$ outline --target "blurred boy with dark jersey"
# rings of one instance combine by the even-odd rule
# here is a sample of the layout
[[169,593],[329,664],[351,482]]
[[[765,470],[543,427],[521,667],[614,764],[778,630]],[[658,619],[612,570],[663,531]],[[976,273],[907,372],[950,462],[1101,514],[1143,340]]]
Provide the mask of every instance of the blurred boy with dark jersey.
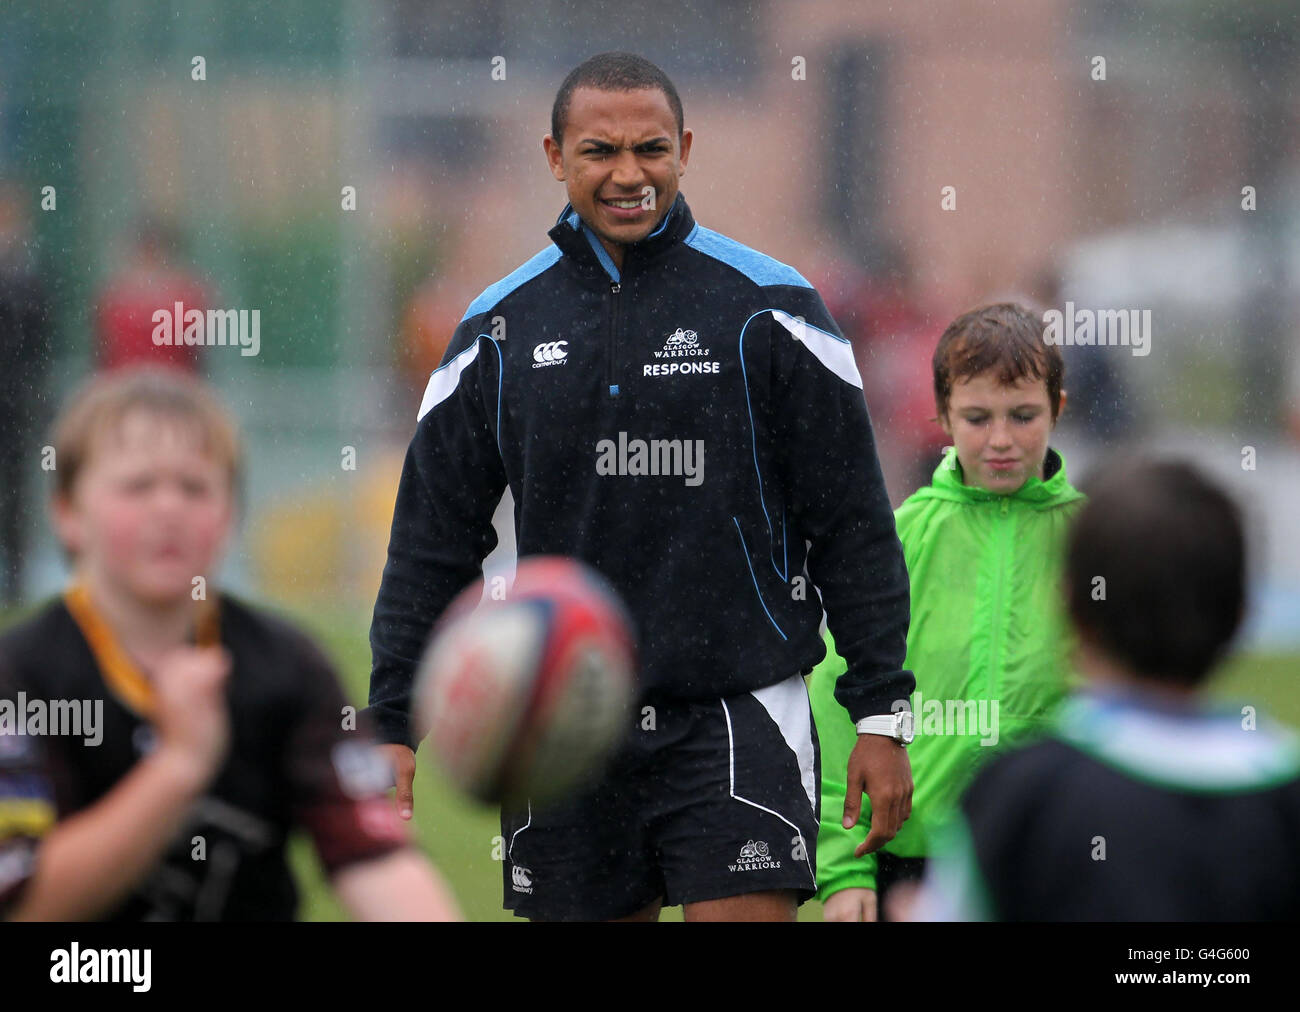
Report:
[[88,701],[101,716],[93,737],[44,731],[36,739],[9,732],[2,740],[15,761],[0,768],[0,854],[13,853],[7,915],[16,919],[213,920],[285,920],[294,917],[297,895],[284,857],[287,833],[306,828],[342,902],[359,919],[439,919],[455,917],[454,903],[426,860],[412,849],[384,794],[391,774],[365,731],[349,730],[343,695],[329,663],[306,638],[283,622],[216,590],[215,569],[233,522],[239,467],[238,439],[229,417],[200,382],[170,370],[130,370],[97,380],[76,394],[56,426],[54,524],[74,563],[73,581],[64,595],[0,637],[0,667],[16,702]]
[[1061,921],[1247,921],[1300,919],[1300,740],[1248,707],[1211,703],[1203,691],[1206,678],[1222,659],[1243,615],[1246,583],[1244,536],[1239,511],[1223,492],[1185,463],[1133,463],[1117,467],[1092,486],[1070,535],[1064,582],[1070,617],[1078,635],[1078,666],[1088,686],[1066,703],[1050,738],[990,762],[973,781],[913,915],[918,919]]

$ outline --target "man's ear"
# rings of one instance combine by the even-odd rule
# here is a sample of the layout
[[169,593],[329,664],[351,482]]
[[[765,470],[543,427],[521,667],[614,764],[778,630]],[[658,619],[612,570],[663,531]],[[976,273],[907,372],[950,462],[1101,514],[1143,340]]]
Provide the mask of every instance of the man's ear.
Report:
[[936,404],[937,417],[937,421],[947,436],[952,439],[952,432],[947,410],[940,409]]
[[563,165],[562,146],[548,133],[543,139],[543,147],[551,172],[557,181],[565,182],[565,174]]
[[680,140],[679,167],[678,175],[683,175],[687,166],[691,150],[693,135],[690,129],[683,130]]
[[1060,417],[1064,414],[1067,401],[1067,393],[1063,388],[1059,395],[1059,400],[1057,413],[1053,424],[1059,421]]

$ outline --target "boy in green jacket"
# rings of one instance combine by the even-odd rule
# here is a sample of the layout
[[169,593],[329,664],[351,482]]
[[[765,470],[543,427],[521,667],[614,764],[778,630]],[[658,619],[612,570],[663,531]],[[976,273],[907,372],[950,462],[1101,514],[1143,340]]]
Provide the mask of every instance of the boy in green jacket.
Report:
[[864,853],[870,817],[860,797],[847,797],[843,773],[856,739],[855,727],[834,697],[835,681],[846,668],[827,633],[827,658],[811,673],[809,687],[822,753],[821,819],[817,858],[819,894],[827,920],[872,920],[893,883],[920,879],[935,831],[952,811],[976,768],[993,751],[1044,728],[1066,689],[1068,642],[1059,589],[1065,531],[1084,498],[1067,481],[1064,458],[1047,443],[1065,402],[1062,353],[1043,339],[1043,321],[1019,305],[999,304],[974,309],[955,320],[942,335],[932,360],[938,421],[953,441],[928,486],[915,491],[896,511],[897,532],[904,548],[911,586],[911,617],[905,666],[916,673],[917,688],[911,703],[916,737],[909,751],[915,787],[911,817],[877,855]]

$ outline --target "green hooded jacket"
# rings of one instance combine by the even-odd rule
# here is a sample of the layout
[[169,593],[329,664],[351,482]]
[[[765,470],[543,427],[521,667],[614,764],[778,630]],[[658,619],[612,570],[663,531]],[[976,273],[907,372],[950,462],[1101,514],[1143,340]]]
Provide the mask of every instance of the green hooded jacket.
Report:
[[[1068,483],[1064,457],[1049,448],[1042,481],[1034,476],[1012,494],[997,494],[963,484],[955,448],[949,447],[929,486],[917,490],[895,512],[897,531],[903,546],[911,587],[911,613],[905,667],[915,672],[917,688],[912,698],[916,737],[909,750],[914,786],[912,814],[886,849],[899,857],[923,857],[981,761],[1007,744],[1046,729],[1066,691],[1070,643],[1060,587],[1067,525],[1085,498]],[[835,681],[847,669],[827,632],[827,656],[808,678],[812,707],[821,746],[821,819],[817,855],[819,899],[849,887],[875,888],[876,857],[855,858],[852,851],[868,836],[870,805],[865,797],[859,822],[851,831],[842,828],[847,760],[858,737],[847,711],[834,700]]]

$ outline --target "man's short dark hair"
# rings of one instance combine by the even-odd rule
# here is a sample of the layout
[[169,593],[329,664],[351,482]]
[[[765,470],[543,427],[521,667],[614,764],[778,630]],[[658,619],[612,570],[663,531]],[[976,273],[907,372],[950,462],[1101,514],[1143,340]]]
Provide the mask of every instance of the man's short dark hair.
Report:
[[573,92],[578,88],[585,87],[608,91],[632,91],[644,89],[658,89],[664,93],[674,115],[680,140],[684,127],[683,105],[673,83],[659,67],[642,57],[626,52],[608,52],[591,57],[573,70],[566,76],[555,97],[551,119],[551,134],[557,143],[562,143],[562,134],[567,118]]
[[1115,660],[1146,679],[1192,686],[1199,684],[1223,656],[1243,617],[1246,585],[1245,537],[1240,513],[1232,499],[1185,462],[1130,460],[1110,470],[1086,487],[1090,499],[1075,519],[1067,548],[1066,589],[1070,617],[1077,630]]

